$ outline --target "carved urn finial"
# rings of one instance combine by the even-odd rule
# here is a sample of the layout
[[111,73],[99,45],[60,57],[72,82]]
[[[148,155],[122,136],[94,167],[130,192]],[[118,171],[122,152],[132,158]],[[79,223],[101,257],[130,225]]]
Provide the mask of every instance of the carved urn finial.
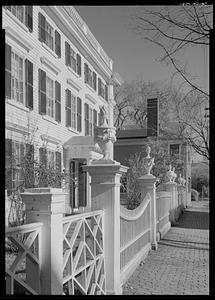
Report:
[[151,172],[151,170],[154,165],[154,158],[150,157],[150,155],[151,149],[149,145],[147,145],[146,148],[146,153],[147,155],[144,159],[143,157],[143,162],[144,168],[146,172],[146,175],[152,175]]

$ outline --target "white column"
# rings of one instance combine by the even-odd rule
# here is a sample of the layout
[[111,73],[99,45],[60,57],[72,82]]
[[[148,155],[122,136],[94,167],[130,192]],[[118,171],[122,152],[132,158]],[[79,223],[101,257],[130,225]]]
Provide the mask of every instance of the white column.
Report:
[[87,166],[82,168],[89,173],[91,177],[91,193],[92,197],[91,200],[92,210],[100,209],[104,210],[104,250],[105,264],[106,284],[107,294],[122,294],[120,275],[120,178],[123,172],[126,172],[128,168],[120,165],[120,164],[111,160],[98,160]]
[[[26,223],[39,222],[43,222],[40,250],[41,248],[41,274],[40,278],[41,294],[52,295],[56,294],[63,295],[63,232],[62,221],[64,209],[65,197],[65,193],[63,193],[61,189],[49,188],[37,188],[33,189],[26,189],[24,193],[20,194],[26,206]],[[26,280],[31,282],[31,286],[32,286],[34,279],[30,262],[28,262],[26,266]]]
[[156,177],[151,174],[149,175],[144,175],[139,178],[138,179],[141,189],[141,194],[143,198],[147,192],[149,193],[151,197],[150,208],[150,215],[151,233],[151,246],[153,250],[157,250],[158,244],[157,246],[156,231],[157,218],[156,215],[156,189],[155,185],[156,181]]

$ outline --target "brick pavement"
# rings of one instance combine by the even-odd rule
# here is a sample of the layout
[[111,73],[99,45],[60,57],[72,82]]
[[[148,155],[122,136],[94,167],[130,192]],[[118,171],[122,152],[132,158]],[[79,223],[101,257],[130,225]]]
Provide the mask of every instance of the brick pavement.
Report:
[[143,294],[174,295],[209,295],[209,215],[208,202],[204,201],[196,203],[192,202],[192,208],[187,209],[181,217],[175,227],[172,227],[162,240],[158,244],[158,251],[150,251],[146,259],[140,265],[129,279],[123,286],[123,295]]

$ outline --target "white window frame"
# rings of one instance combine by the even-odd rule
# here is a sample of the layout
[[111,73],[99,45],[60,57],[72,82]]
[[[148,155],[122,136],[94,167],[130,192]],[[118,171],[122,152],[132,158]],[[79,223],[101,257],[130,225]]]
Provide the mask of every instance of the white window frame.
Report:
[[53,150],[47,149],[47,162],[48,168],[55,169],[56,165],[55,156],[55,151]]
[[[12,190],[16,189],[16,187],[22,185],[20,184],[24,182],[24,178],[22,178],[21,168],[22,167],[18,166],[21,162],[21,145],[24,145],[24,154],[25,156],[26,149],[25,144],[21,142],[14,140],[12,140],[12,157],[15,161],[15,168],[12,168]],[[18,171],[18,172],[16,171],[17,169]],[[18,152],[17,150],[18,148]],[[19,153],[16,153],[17,152]]]
[[71,93],[71,128],[76,130],[77,128],[77,97],[75,96]]
[[71,67],[73,71],[77,73],[77,53],[73,50],[71,46],[70,47],[70,55],[71,59],[70,60],[71,62],[70,67]]
[[54,35],[54,29],[46,19],[45,21],[45,34],[46,40],[45,38],[45,43],[50,49],[54,51],[54,44],[55,40]]
[[[25,84],[24,86],[25,80],[25,74],[24,59],[23,55],[20,55],[12,46],[11,49],[11,98],[15,101],[23,105],[25,105]],[[15,67],[15,56],[19,57],[18,58],[18,66],[16,66],[16,73],[18,73],[18,76],[15,76]],[[20,76],[20,60],[22,60],[22,76]],[[16,90],[16,79],[18,82],[18,87]],[[21,82],[22,84],[22,92],[20,91],[21,89]],[[20,97],[22,94],[22,100],[21,102]]]
[[89,135],[92,136],[93,136],[93,110],[91,106],[89,106]]
[[[54,81],[51,77],[46,74],[46,115],[51,118],[54,119],[55,117],[55,88]],[[48,87],[48,83],[49,81],[52,85],[52,91],[51,89],[49,85]]]
[[[16,6],[11,5],[10,8],[10,10],[7,6],[6,9],[11,12],[11,14],[15,16],[21,23],[25,24],[25,17],[26,13],[25,15],[26,6],[20,6],[22,5]],[[19,13],[18,9],[22,9],[21,8],[23,9],[23,14],[22,18],[19,17]]]

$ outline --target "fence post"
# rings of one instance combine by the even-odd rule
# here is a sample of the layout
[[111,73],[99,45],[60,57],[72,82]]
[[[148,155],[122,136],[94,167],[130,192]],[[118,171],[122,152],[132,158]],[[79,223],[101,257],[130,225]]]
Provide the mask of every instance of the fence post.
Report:
[[[40,290],[40,294],[47,294],[51,295],[58,294],[63,294],[63,268],[62,270],[63,262],[63,231],[62,222],[65,199],[65,193],[61,189],[53,188],[34,188],[30,189],[26,189],[24,193],[20,194],[26,206],[26,223],[39,222],[43,223],[41,238],[41,243],[40,247],[41,255]],[[30,261],[26,263],[26,279],[30,286],[33,286],[36,279],[32,273],[32,267]]]
[[104,250],[105,264],[106,286],[107,294],[122,294],[120,275],[120,178],[123,172],[126,172],[128,168],[120,165],[119,163],[111,160],[99,160],[97,161],[93,161],[91,165],[85,166],[82,168],[89,173],[91,177],[91,205],[92,211],[95,210],[100,209],[104,210]]
[[147,192],[149,193],[151,197],[150,208],[150,216],[151,236],[151,246],[152,250],[157,250],[158,246],[157,244],[156,231],[157,224],[156,209],[156,189],[155,185],[156,181],[156,177],[151,174],[147,174],[140,177],[138,180],[140,184],[141,192],[142,197],[144,197]]

